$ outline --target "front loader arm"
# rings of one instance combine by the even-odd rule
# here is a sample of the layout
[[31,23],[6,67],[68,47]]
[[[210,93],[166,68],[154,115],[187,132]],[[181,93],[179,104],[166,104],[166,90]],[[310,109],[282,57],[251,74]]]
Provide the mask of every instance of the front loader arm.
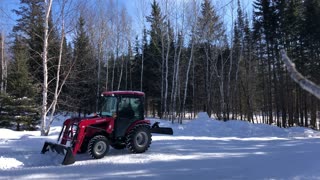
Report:
[[85,135],[85,127],[80,125],[82,123],[80,123],[78,127],[77,132],[73,140],[73,155],[76,155],[77,153],[80,149],[84,139]]
[[90,127],[93,125],[104,124],[108,125],[107,127],[99,128],[98,127],[99,131],[104,131],[110,133],[113,131],[114,119],[110,118],[93,118],[85,119],[76,118],[72,119],[67,119],[63,124],[63,126],[58,138],[58,142],[56,143],[46,141],[41,151],[42,155],[49,151],[56,152],[57,154],[64,155],[64,158],[62,164],[64,165],[73,164],[75,161],[75,156],[80,149],[86,137],[90,137],[98,132]]
[[[94,137],[92,136],[100,131],[103,131],[109,133],[109,134],[112,132],[113,128],[113,120],[109,119],[98,119],[100,120],[92,119],[87,119],[89,120],[81,121],[79,122],[78,127],[72,142],[73,150],[73,154],[75,155],[80,150],[85,138]],[[101,128],[94,128],[94,126],[98,126],[99,127],[99,123]],[[101,124],[105,124],[108,126],[105,126],[101,125]]]

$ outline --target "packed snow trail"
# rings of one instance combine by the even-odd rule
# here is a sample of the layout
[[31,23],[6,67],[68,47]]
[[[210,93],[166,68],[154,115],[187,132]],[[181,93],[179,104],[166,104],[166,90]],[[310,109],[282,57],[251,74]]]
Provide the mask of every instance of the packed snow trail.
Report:
[[110,152],[105,158],[96,160],[91,158],[86,154],[77,154],[75,164],[67,166],[60,165],[57,158],[39,153],[45,140],[55,140],[60,130],[60,126],[53,126],[49,137],[40,137],[38,132],[17,132],[4,129],[0,129],[0,179],[67,179],[71,178],[84,179],[130,179],[134,178],[143,179],[202,179],[206,180],[219,179],[320,179],[319,155],[320,147],[320,137],[319,132],[304,128],[295,128],[283,129],[273,126],[261,124],[252,124],[242,121],[229,121],[225,122],[213,120],[200,114],[198,118],[182,125],[171,123],[167,121],[161,121],[163,126],[173,126],[174,136],[153,135],[153,140],[149,150],[142,154],[131,154],[126,150],[116,150],[111,148]]

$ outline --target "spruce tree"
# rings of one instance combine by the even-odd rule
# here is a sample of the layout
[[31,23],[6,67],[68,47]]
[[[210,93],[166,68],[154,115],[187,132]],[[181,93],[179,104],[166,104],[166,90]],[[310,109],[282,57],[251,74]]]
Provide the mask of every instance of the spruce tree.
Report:
[[31,72],[33,72],[33,75],[37,83],[42,82],[43,77],[42,72],[42,62],[41,53],[43,49],[42,44],[43,46],[44,24],[44,10],[43,1],[39,0],[20,0],[21,5],[18,10],[13,10],[19,18],[16,25],[14,26],[13,31],[15,33],[20,34],[23,39],[29,47],[28,49],[29,53],[29,57],[27,62],[29,66]]
[[[151,27],[149,31],[150,39],[149,45],[143,50],[144,56],[144,63],[143,84],[143,88],[147,95],[147,101],[151,102],[150,106],[152,106],[153,110],[153,116],[156,110],[160,116],[161,112],[161,94],[162,94],[161,90],[162,84],[161,85],[162,79],[162,59],[161,52],[163,47],[162,46],[161,40],[163,33],[162,27],[164,26],[163,18],[159,4],[154,0],[151,6],[151,15],[147,17],[147,22],[149,22]],[[143,39],[145,42],[144,36]]]
[[[201,13],[198,22],[196,31],[198,38],[197,50],[195,57],[197,57],[194,62],[196,67],[195,72],[199,77],[196,78],[196,85],[198,89],[201,89],[196,96],[201,97],[201,101],[203,104],[203,110],[207,112],[210,117],[213,112],[213,105],[216,104],[215,110],[217,113],[219,119],[221,119],[221,113],[225,118],[226,112],[226,104],[227,100],[224,95],[226,86],[221,82],[225,80],[224,78],[226,67],[222,67],[226,65],[226,63],[221,63],[226,60],[222,58],[223,49],[225,49],[224,37],[225,37],[224,31],[220,20],[214,8],[209,0],[204,0],[201,4]],[[221,94],[220,99],[216,99],[212,94]],[[212,86],[216,83],[220,86]]]
[[96,62],[94,57],[92,53],[92,48],[89,41],[89,38],[85,30],[85,20],[80,16],[78,23],[76,36],[74,40],[74,58],[75,64],[73,72],[70,78],[69,83],[68,89],[70,93],[71,99],[73,106],[73,110],[78,111],[80,117],[80,113],[89,113],[95,110],[96,96],[96,70]]
[[305,52],[307,52],[305,61],[305,67],[307,71],[306,75],[311,75],[311,80],[315,81],[314,82],[319,84],[320,82],[319,78],[320,78],[319,68],[320,68],[319,62],[320,58],[319,56],[320,52],[320,20],[319,22],[320,14],[320,4],[319,0],[308,0],[304,1],[304,7],[303,16],[304,14],[303,27],[304,27],[302,35],[304,38],[303,42],[305,47]]
[[[17,23],[13,28],[13,33],[19,35],[22,41],[24,41],[28,47],[28,54],[29,56],[27,60],[28,67],[31,73],[30,75],[33,77],[33,84],[39,84],[43,82],[43,68],[42,59],[41,55],[43,50],[44,26],[44,0],[20,0],[20,7],[12,11],[18,16]],[[59,37],[57,31],[54,27],[52,20],[52,15],[50,15],[49,22],[49,28],[50,36],[49,34],[48,57],[49,61],[48,62],[49,75],[48,79],[52,82],[49,86],[49,91],[54,92],[53,90],[55,83],[56,73],[59,50]],[[41,93],[38,93],[37,101],[41,102]],[[49,102],[50,100],[50,94],[49,96]]]
[[[27,63],[28,57],[28,52],[26,44],[23,42],[21,37],[17,36],[16,35],[13,47],[12,46],[13,61],[10,66],[8,77],[8,94],[2,94],[0,99],[1,103],[2,109],[0,113],[4,116],[0,119],[2,125],[13,126],[17,130],[24,130],[22,129],[32,130],[36,128],[36,126],[39,122],[39,105],[35,103],[35,96],[38,89],[33,84],[28,67]],[[10,121],[9,123],[6,121]]]

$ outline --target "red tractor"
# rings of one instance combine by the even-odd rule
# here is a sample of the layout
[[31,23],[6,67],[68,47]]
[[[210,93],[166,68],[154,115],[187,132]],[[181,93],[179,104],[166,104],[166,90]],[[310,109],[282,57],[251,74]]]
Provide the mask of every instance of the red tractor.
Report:
[[52,151],[64,155],[63,165],[73,164],[75,160],[74,156],[78,153],[88,152],[91,157],[97,159],[103,158],[109,152],[109,146],[111,146],[115,149],[122,149],[126,148],[133,153],[142,153],[148,150],[152,140],[151,137],[151,133],[168,134],[172,136],[173,132],[172,128],[164,127],[159,127],[158,121],[151,126],[150,121],[144,119],[144,93],[136,91],[112,91],[102,93],[100,111],[98,115],[88,118],[73,118],[65,120],[61,131],[59,135],[57,143],[45,142],[41,152],[43,154],[48,151]]

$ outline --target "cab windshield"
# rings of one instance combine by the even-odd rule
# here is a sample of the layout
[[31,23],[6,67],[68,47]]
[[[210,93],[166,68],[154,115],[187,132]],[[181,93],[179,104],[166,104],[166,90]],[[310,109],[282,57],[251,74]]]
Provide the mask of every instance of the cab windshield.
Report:
[[117,98],[113,96],[103,96],[101,102],[102,104],[100,106],[100,115],[103,116],[112,117],[113,114],[116,113],[117,103]]

